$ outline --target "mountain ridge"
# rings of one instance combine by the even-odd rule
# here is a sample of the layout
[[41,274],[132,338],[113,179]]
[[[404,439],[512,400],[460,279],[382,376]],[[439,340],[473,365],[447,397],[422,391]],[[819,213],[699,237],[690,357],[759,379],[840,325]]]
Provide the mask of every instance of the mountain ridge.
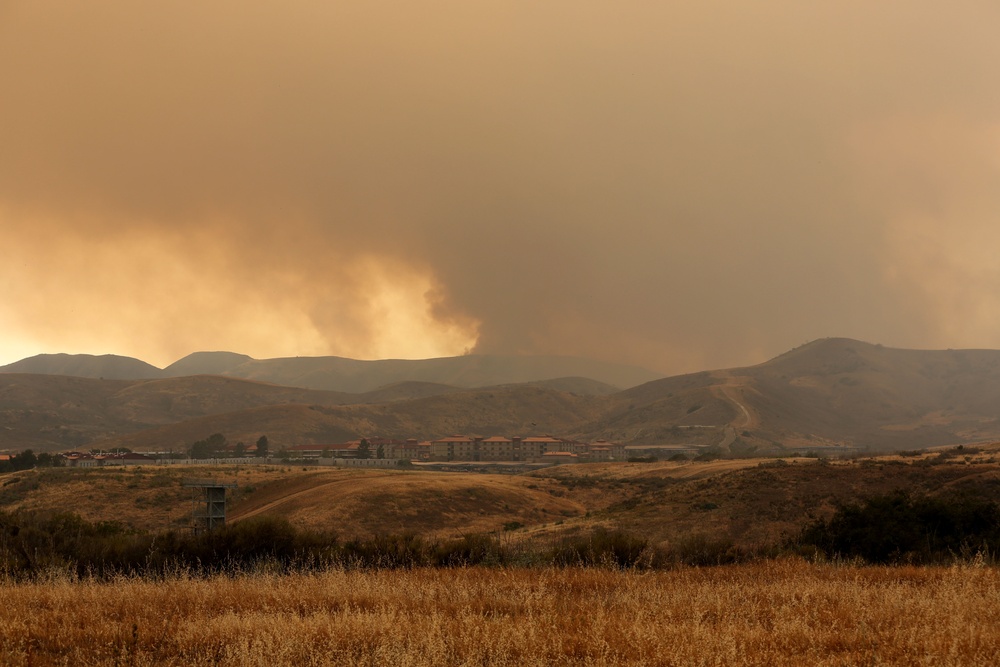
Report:
[[258,359],[231,352],[195,352],[161,369],[137,359],[112,355],[41,354],[0,367],[0,373],[28,373],[114,379],[148,379],[204,375],[220,375],[308,389],[363,393],[401,382],[424,382],[469,388],[556,380],[573,377],[585,378],[619,389],[644,383],[662,375],[644,368],[576,357],[553,355],[469,355],[416,360],[391,359],[377,360],[358,360],[335,356]]
[[111,354],[100,355],[56,353],[58,354],[41,354],[26,358],[0,367],[0,373],[25,373],[122,380],[149,379],[161,376],[163,370],[141,360],[130,357]]
[[817,340],[754,366],[706,371],[658,379],[621,391],[579,377],[472,388],[415,380],[385,384],[368,392],[342,392],[286,386],[227,376],[195,376],[134,381],[84,379],[59,376],[0,374],[0,448],[80,446],[90,443],[178,446],[187,439],[199,440],[216,431],[237,439],[261,433],[286,444],[317,444],[317,438],[345,437],[433,438],[455,433],[509,436],[548,433],[585,440],[605,439],[635,446],[702,445],[734,457],[813,451],[840,454],[861,450],[884,451],[1000,440],[1000,350],[902,350],[841,338]]

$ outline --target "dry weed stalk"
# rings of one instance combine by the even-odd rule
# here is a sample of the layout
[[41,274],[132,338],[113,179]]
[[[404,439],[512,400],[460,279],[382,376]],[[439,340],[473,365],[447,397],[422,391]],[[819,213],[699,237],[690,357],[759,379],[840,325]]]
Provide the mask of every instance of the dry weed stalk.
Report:
[[916,568],[865,568],[810,564],[799,561],[771,561],[742,566],[653,572],[625,572],[591,568],[346,571],[283,576],[265,574],[204,579],[177,577],[161,581],[126,579],[103,583],[55,578],[41,583],[4,583],[0,589],[0,665],[438,665],[798,665],[995,665],[1000,654],[1000,570],[988,567]]

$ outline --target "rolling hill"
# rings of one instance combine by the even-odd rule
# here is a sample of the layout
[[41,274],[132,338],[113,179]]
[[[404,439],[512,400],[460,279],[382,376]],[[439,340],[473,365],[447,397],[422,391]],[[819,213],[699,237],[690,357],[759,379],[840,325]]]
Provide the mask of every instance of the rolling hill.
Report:
[[[767,452],[782,448],[812,449],[841,446],[879,451],[995,439],[1000,437],[1000,350],[958,350],[936,351],[893,349],[840,337],[815,341],[756,366],[699,373],[660,379],[611,396],[607,412],[584,430],[595,436],[636,442],[729,441],[726,446],[735,453]],[[714,436],[706,429],[699,426],[716,426]]]
[[[1000,352],[987,350],[922,351],[894,349],[847,339],[825,339],[810,343],[756,366],[710,371],[659,379],[621,391],[591,379],[569,377],[472,389],[424,380],[408,380],[357,393],[291,387],[221,375],[207,375],[127,381],[34,374],[0,373],[0,449],[65,449],[70,447],[123,445],[141,449],[181,448],[218,431],[234,442],[254,440],[262,433],[285,445],[335,442],[363,437],[434,438],[455,433],[514,435],[548,433],[588,440],[602,438],[634,445],[707,445],[734,456],[810,451],[840,453],[858,450],[885,451],[1000,439]],[[462,357],[440,362],[471,364],[452,368],[451,380],[472,381],[465,373],[484,361]],[[218,369],[225,363],[250,364],[234,355],[210,353],[206,358]],[[307,369],[306,359],[282,366],[286,371]]]
[[588,531],[597,526],[626,529],[662,546],[704,539],[706,546],[731,544],[747,549],[779,543],[817,517],[829,517],[840,504],[897,491],[933,495],[959,491],[995,498],[1000,479],[1000,443],[980,448],[941,449],[918,456],[886,456],[847,461],[748,459],[685,463],[613,463],[556,466],[518,475],[283,466],[145,467],[130,469],[40,469],[0,475],[0,510],[64,511],[68,506],[90,521],[122,521],[139,529],[156,530],[187,527],[191,516],[191,491],[182,487],[181,480],[194,474],[238,483],[231,496],[229,519],[236,521],[264,514],[285,517],[297,526],[335,530],[343,538],[414,532],[430,537],[452,537],[478,532],[505,533],[509,538],[549,544],[561,536]]
[[134,358],[115,355],[63,354],[40,354],[0,367],[0,373],[23,373],[67,376],[116,380],[128,380],[162,377],[162,371],[156,367]]
[[285,404],[254,407],[222,414],[210,415],[112,437],[95,444],[103,448],[124,447],[141,450],[180,451],[192,443],[213,433],[222,433],[232,442],[253,442],[263,434],[267,435],[274,448],[301,444],[334,443],[375,436],[402,439],[410,438],[431,439],[454,433],[568,433],[600,413],[602,402],[599,397],[584,397],[528,386],[472,390],[384,404]]
[[531,385],[522,385],[470,390],[426,383],[403,383],[361,394],[301,389],[219,376],[199,376],[138,381],[113,381],[61,376],[0,374],[0,449],[50,451],[96,447],[107,448],[124,446],[139,450],[180,451],[213,433],[224,433],[231,442],[253,442],[264,433],[278,445],[333,443],[368,436],[433,438],[445,433],[481,430],[503,432],[568,432],[580,423],[594,419],[600,410],[601,397],[582,396]]
[[244,363],[253,361],[251,356],[229,352],[220,351],[218,352],[195,352],[171,364],[164,369],[162,375],[169,377],[179,377],[195,375],[222,375]]
[[379,360],[367,361],[333,357],[303,357],[248,361],[226,371],[226,375],[285,385],[358,393],[370,391],[386,385],[406,381],[428,382],[468,388],[525,383],[571,377],[583,377],[620,388],[629,387],[657,378],[659,374],[641,368],[571,357],[535,355],[528,356],[466,355],[465,356],[418,360]]
[[417,360],[357,360],[332,356],[320,357],[299,357],[257,360],[245,355],[228,352],[197,352],[175,362],[162,370],[136,359],[112,355],[96,356],[91,355],[43,354],[0,367],[0,373],[27,373],[110,379],[146,379],[180,377],[198,375],[220,375],[299,388],[352,393],[365,393],[403,382],[415,382],[468,388],[550,381],[579,378],[575,383],[579,390],[605,393],[609,390],[634,386],[662,376],[657,373],[637,367],[573,357],[544,355],[473,355]]

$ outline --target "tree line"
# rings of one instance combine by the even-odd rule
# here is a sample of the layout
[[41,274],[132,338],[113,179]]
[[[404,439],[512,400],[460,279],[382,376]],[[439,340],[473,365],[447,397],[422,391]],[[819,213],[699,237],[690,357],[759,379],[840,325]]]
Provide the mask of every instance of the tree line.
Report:
[[35,467],[55,467],[63,464],[63,460],[59,455],[43,452],[36,455],[30,448],[13,455],[9,459],[4,461],[0,461],[0,473],[7,473],[31,469]]
[[379,535],[365,539],[342,540],[331,530],[297,528],[281,517],[261,515],[197,535],[187,531],[146,532],[115,521],[90,522],[68,512],[0,512],[0,575],[24,579],[62,569],[83,576],[103,577],[120,575],[161,576],[176,572],[199,574],[243,572],[263,567],[276,571],[320,569],[333,566],[389,568],[475,566],[594,566],[620,568],[663,568],[681,565],[722,565],[790,555],[852,560],[875,564],[937,564],[976,560],[995,562],[1000,551],[1000,505],[985,495],[957,494],[936,497],[898,492],[842,506],[828,519],[814,521],[794,539],[751,550],[734,545],[731,540],[698,534],[664,545],[651,543],[647,537],[622,530],[598,528],[543,543],[504,539],[503,533],[479,533],[453,539],[428,538],[414,533]]
[[[239,458],[245,457],[249,448],[241,441],[236,443],[235,447],[230,451],[228,439],[221,433],[215,433],[204,439],[196,441],[187,449],[191,459],[203,459],[229,457],[233,456]],[[270,445],[267,435],[262,435],[256,442],[255,457],[266,458],[270,452]]]

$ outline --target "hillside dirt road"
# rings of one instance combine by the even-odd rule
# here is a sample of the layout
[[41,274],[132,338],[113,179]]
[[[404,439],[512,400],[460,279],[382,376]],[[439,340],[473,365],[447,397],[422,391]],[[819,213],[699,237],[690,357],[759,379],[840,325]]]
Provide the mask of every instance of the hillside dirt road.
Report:
[[727,425],[723,429],[723,437],[717,446],[725,452],[728,452],[733,442],[737,439],[739,431],[747,429],[757,425],[758,421],[754,412],[747,406],[742,397],[742,393],[745,389],[748,378],[740,376],[735,376],[727,371],[720,371],[715,375],[723,382],[711,388],[712,393],[717,397],[727,401],[737,408],[737,416]]
[[242,511],[233,512],[227,519],[231,522],[246,519],[272,510],[297,498],[314,493],[317,489],[335,484],[339,480],[331,480],[333,481],[320,482],[310,487],[281,496],[262,505],[258,506]]
[[724,381],[712,388],[714,394],[719,397],[730,402],[737,408],[738,416],[730,424],[733,428],[742,429],[749,428],[757,425],[758,421],[756,414],[748,406],[743,398],[742,394],[746,390],[749,378],[741,376],[735,376],[727,371],[717,372],[717,377]]
[[229,521],[237,522],[260,515],[282,516],[299,525],[334,530],[346,537],[416,531],[429,535],[459,536],[467,532],[498,530],[506,523],[516,521],[522,524],[542,523],[584,515],[591,508],[568,496],[556,482],[524,476],[377,470],[350,468],[310,472],[259,486],[236,504],[229,513]]

